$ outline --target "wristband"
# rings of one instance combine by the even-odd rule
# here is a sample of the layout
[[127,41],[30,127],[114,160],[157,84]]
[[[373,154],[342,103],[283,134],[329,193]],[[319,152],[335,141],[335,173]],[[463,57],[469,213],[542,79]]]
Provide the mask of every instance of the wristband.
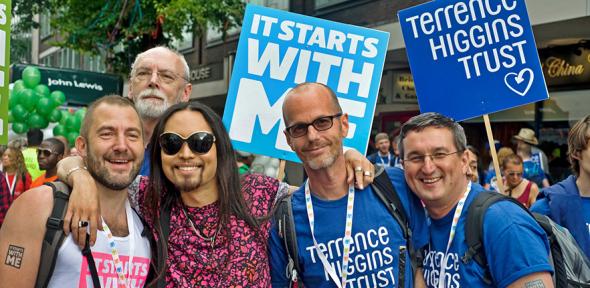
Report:
[[84,166],[76,166],[78,167],[71,168],[71,169],[67,171],[66,176],[66,180],[69,179],[70,175],[75,172],[82,169],[85,170],[86,170],[88,169]]

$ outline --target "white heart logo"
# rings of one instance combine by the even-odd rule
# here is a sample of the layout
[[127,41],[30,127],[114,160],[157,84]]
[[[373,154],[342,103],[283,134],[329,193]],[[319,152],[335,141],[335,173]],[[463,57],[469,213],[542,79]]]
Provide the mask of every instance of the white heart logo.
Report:
[[[534,77],[533,71],[529,68],[523,68],[518,74],[514,72],[507,73],[504,78],[504,82],[509,89],[521,96],[525,96],[528,91],[533,83]],[[528,78],[528,82],[525,87],[525,85],[521,85],[526,80],[525,78]],[[514,88],[510,82],[509,84],[509,80],[516,85]],[[529,76],[525,77],[525,74]]]

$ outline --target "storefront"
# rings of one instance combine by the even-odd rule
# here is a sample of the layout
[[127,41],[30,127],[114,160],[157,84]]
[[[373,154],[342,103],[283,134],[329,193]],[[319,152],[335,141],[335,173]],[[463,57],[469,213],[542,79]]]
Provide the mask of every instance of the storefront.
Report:
[[[95,100],[103,96],[111,94],[123,95],[123,80],[121,76],[110,74],[93,72],[78,70],[52,68],[39,66],[35,66],[40,70],[41,74],[41,84],[47,85],[51,91],[61,90],[66,96],[66,106],[86,106]],[[15,64],[11,66],[11,83],[21,78],[22,71],[28,66],[34,66],[34,65]]]

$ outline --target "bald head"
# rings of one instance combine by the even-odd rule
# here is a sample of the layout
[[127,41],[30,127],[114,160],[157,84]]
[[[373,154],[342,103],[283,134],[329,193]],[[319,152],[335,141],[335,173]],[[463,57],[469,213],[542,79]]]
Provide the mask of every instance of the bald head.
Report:
[[290,91],[289,91],[285,97],[282,108],[284,122],[288,125],[288,113],[290,106],[300,101],[308,101],[313,98],[326,98],[329,104],[326,108],[341,114],[342,110],[336,95],[331,88],[321,83],[313,82],[304,82],[296,86]]

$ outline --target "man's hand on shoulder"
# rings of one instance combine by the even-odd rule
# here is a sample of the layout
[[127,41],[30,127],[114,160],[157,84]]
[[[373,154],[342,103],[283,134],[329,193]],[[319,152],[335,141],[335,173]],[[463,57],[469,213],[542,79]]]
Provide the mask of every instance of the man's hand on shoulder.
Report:
[[75,242],[82,248],[85,244],[86,236],[86,229],[79,229],[79,225],[80,221],[89,221],[90,245],[93,246],[96,240],[97,230],[102,227],[100,217],[100,206],[98,198],[98,193],[95,182],[91,175],[84,167],[84,163],[82,158],[78,156],[63,158],[58,164],[58,178],[69,185],[72,189],[70,195],[68,207],[64,220],[64,231],[68,236],[71,231]]
[[362,189],[364,188],[373,182],[375,174],[375,169],[373,164],[363,155],[355,149],[349,149],[344,152],[346,162],[347,176],[347,183],[351,184],[354,181],[356,188]]
[[53,195],[50,187],[44,185],[25,192],[15,200],[9,209],[0,232],[0,257],[2,261],[0,264],[0,279],[2,279],[2,286],[11,287],[33,287],[35,283],[39,265],[41,248],[43,239],[46,229],[45,225],[53,206]]

